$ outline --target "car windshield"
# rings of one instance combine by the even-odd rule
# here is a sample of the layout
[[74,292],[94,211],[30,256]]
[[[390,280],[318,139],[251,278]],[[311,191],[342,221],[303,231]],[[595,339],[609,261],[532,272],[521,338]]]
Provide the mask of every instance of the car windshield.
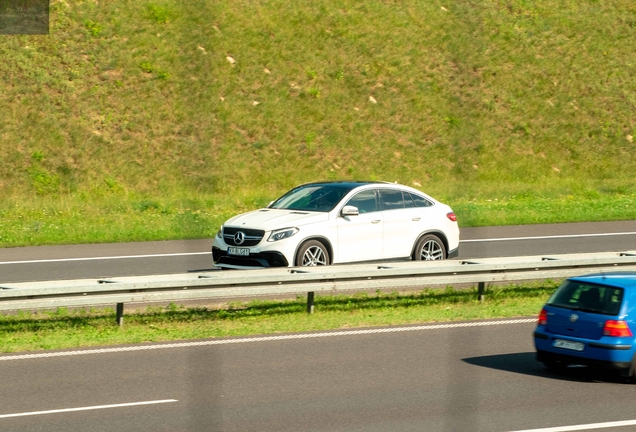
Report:
[[353,187],[347,187],[340,185],[314,185],[301,186],[292,190],[271,204],[268,208],[307,211],[328,212],[332,210]]
[[623,289],[575,281],[566,281],[549,299],[546,304],[565,308],[609,315],[618,315],[621,305],[623,297]]

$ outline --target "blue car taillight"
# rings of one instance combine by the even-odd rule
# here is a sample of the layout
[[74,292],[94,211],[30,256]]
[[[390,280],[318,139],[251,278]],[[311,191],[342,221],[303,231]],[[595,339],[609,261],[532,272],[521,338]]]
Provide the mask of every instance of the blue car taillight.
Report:
[[538,325],[547,326],[547,313],[545,309],[542,309],[539,315],[538,321]]
[[633,335],[626,322],[622,320],[607,320],[604,325],[603,332],[604,336],[617,337],[632,337]]

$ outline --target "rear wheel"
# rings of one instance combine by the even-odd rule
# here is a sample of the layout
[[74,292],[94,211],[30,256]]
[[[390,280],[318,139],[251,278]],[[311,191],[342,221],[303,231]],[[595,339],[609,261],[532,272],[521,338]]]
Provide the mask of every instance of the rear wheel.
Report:
[[414,254],[414,260],[441,260],[446,258],[446,250],[443,242],[435,235],[429,234],[421,238],[417,243]]
[[625,370],[621,371],[620,375],[623,378],[627,381],[632,383],[636,383],[636,354],[632,359],[630,368],[629,368]]
[[325,246],[320,242],[316,240],[310,240],[303,244],[298,251],[296,258],[296,266],[316,266],[329,265],[329,254]]

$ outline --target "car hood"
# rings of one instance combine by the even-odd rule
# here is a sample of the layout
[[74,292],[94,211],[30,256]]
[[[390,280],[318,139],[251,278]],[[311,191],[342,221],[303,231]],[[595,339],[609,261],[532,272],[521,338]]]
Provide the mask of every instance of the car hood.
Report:
[[240,227],[252,229],[259,229],[267,231],[283,228],[296,227],[304,225],[329,220],[329,213],[301,211],[278,209],[260,209],[233,217],[225,222],[224,226]]

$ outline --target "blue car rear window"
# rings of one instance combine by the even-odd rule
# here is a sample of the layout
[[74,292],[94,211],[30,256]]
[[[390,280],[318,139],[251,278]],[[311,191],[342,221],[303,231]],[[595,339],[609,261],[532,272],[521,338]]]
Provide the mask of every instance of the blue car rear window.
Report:
[[547,304],[553,306],[582,311],[607,315],[618,315],[622,304],[624,292],[623,288],[610,287],[606,286],[575,281],[565,281],[548,300]]

